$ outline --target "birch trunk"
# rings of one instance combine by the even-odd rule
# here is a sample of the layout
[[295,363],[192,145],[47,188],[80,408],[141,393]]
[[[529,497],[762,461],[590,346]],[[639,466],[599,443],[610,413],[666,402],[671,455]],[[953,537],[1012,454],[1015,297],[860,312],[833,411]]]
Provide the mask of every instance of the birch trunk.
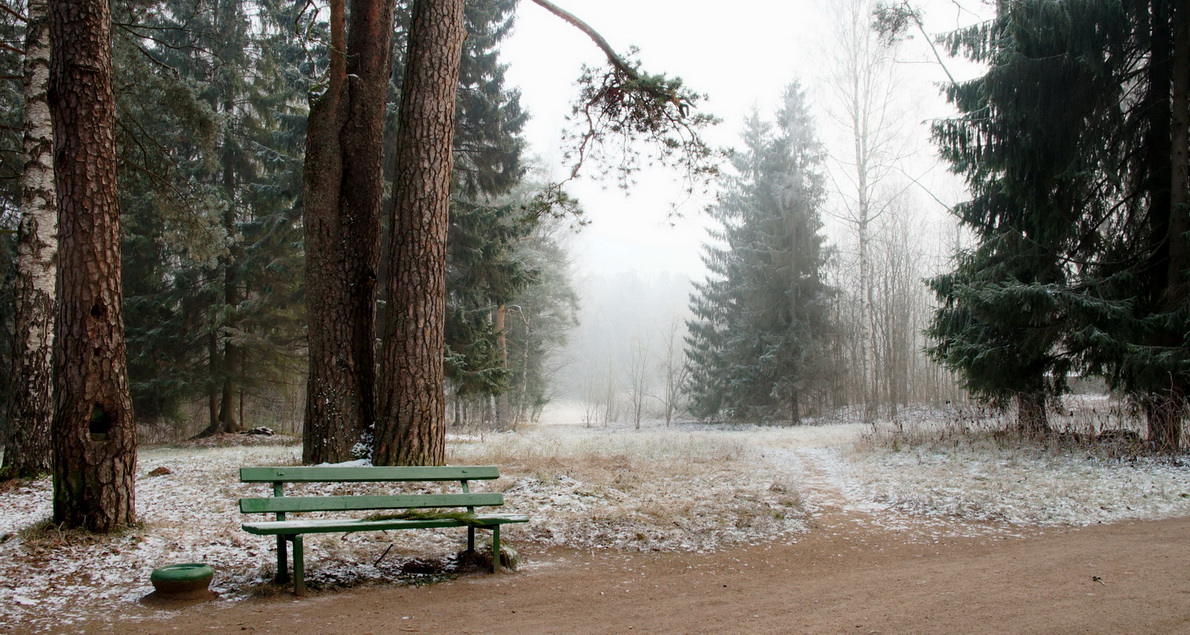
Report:
[[15,308],[14,364],[12,413],[4,445],[3,467],[15,475],[34,475],[47,472],[51,469],[51,445],[50,432],[53,410],[52,352],[54,332],[57,247],[57,206],[53,167],[53,128],[47,97],[50,69],[50,47],[47,17],[47,0],[29,0],[26,30],[24,69],[25,127],[23,154],[25,161],[22,177]]

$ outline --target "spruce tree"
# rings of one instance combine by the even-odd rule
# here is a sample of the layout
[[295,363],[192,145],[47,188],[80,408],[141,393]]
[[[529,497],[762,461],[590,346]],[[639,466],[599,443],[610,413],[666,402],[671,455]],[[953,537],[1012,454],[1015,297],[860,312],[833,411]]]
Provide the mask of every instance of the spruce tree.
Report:
[[[459,93],[456,103],[456,130],[447,254],[447,315],[445,329],[445,372],[447,388],[456,400],[473,397],[483,401],[507,392],[509,384],[507,336],[504,326],[509,301],[535,276],[514,254],[516,245],[528,235],[536,221],[515,198],[505,196],[518,185],[523,175],[521,164],[524,141],[520,134],[527,117],[520,105],[518,92],[505,86],[504,67],[499,58],[499,44],[512,30],[516,3],[505,0],[466,3],[464,13],[468,33],[460,63]],[[497,427],[504,427],[507,413],[498,407],[490,414]]]
[[1120,101],[1120,87],[1107,72],[1120,48],[1117,31],[1085,29],[1097,20],[1112,21],[1112,3],[1090,1],[1070,3],[1036,2],[1003,5],[995,20],[949,35],[950,48],[990,67],[984,76],[946,88],[947,99],[959,109],[960,116],[936,123],[933,134],[944,158],[965,178],[973,198],[953,210],[978,239],[978,246],[959,256],[957,269],[930,282],[941,303],[928,331],[935,341],[929,350],[934,357],[960,374],[967,389],[999,405],[1016,400],[1018,428],[1030,434],[1048,433],[1047,404],[1063,391],[1073,353],[1063,340],[1072,329],[1070,279],[1076,272],[1070,264],[1089,233],[1088,212],[1107,203],[1095,197],[1097,150],[1103,114],[1112,112]]
[[[116,43],[121,155],[126,254],[130,265],[125,271],[130,376],[134,401],[144,422],[176,419],[181,404],[206,396],[209,413],[208,432],[232,431],[242,424],[238,415],[244,394],[268,394],[270,385],[291,376],[300,341],[300,224],[295,211],[305,111],[301,47],[293,38],[294,9],[263,2],[172,0],[152,6],[125,6]],[[258,19],[246,20],[246,14],[259,8]]]
[[820,230],[820,209],[823,200],[822,149],[815,137],[802,90],[796,82],[785,90],[775,124],[765,123],[755,114],[747,121],[743,135],[744,149],[733,156],[734,175],[728,179],[719,200],[709,211],[721,227],[714,235],[717,241],[705,247],[704,261],[712,275],[696,285],[690,307],[696,318],[688,323],[689,392],[692,413],[702,418],[724,417],[735,420],[782,420],[800,422],[804,404],[826,377],[822,357],[829,332],[826,307],[830,292],[820,276],[825,257]]
[[[977,233],[981,244],[964,257],[957,271],[933,281],[944,303],[933,326],[936,355],[964,373],[970,387],[994,399],[1020,394],[1036,405],[1021,409],[1026,430],[1044,430],[1039,400],[1060,390],[1068,367],[1102,375],[1138,402],[1148,417],[1150,441],[1167,452],[1180,446],[1190,368],[1187,266],[1190,256],[1190,221],[1184,211],[1187,197],[1186,164],[1190,141],[1186,71],[1190,69],[1185,3],[1151,0],[1127,4],[1109,0],[1032,1],[1001,4],[996,20],[950,36],[951,49],[991,65],[986,77],[949,88],[948,95],[964,115],[939,125],[935,131],[944,155],[968,180],[975,198],[958,208],[962,220]],[[985,340],[989,329],[999,336]],[[1020,386],[1026,376],[1032,389]]]

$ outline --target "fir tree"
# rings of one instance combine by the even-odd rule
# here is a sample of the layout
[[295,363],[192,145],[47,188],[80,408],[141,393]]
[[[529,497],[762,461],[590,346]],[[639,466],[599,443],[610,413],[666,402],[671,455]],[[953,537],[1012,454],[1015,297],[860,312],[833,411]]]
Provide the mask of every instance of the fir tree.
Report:
[[1079,26],[1124,16],[1111,14],[1111,3],[1083,2],[1076,20],[1065,3],[1033,2],[1002,6],[996,20],[952,34],[947,40],[953,52],[963,51],[972,60],[991,65],[985,76],[946,88],[947,96],[961,115],[934,125],[935,140],[954,171],[964,176],[974,198],[954,208],[962,223],[974,232],[980,244],[959,257],[957,270],[930,281],[941,303],[928,332],[936,341],[929,351],[939,361],[959,372],[968,390],[995,403],[1017,402],[1019,429],[1036,435],[1048,432],[1047,403],[1062,392],[1072,359],[1063,337],[1070,332],[1072,258],[1090,231],[1087,213],[1105,203],[1096,196],[1096,135],[1087,132],[1101,129],[1102,116],[1117,107],[1120,88],[1105,70],[1121,49],[1115,30],[1083,30]]
[[787,87],[775,126],[761,121],[756,113],[747,121],[743,135],[744,149],[733,157],[734,176],[727,180],[724,193],[709,211],[722,228],[714,235],[718,242],[705,247],[704,261],[712,274],[705,282],[696,284],[690,305],[696,319],[688,322],[689,389],[692,413],[705,419],[721,416],[737,420],[781,419],[796,423],[801,420],[803,404],[826,376],[821,360],[828,332],[826,304],[831,293],[819,275],[825,259],[819,214],[823,199],[822,150],[816,139],[799,84]]
[[950,88],[947,94],[965,115],[937,126],[936,135],[947,159],[969,180],[974,198],[957,209],[965,223],[976,231],[981,244],[963,259],[958,270],[933,282],[944,302],[933,327],[937,356],[964,373],[970,387],[994,399],[1018,394],[1034,404],[1021,409],[1026,430],[1044,430],[1042,398],[1061,390],[1067,367],[1105,375],[1112,386],[1133,396],[1147,413],[1150,442],[1167,451],[1179,447],[1190,376],[1188,276],[1190,265],[1190,219],[1183,211],[1187,195],[1186,162],[1190,147],[1190,37],[1186,4],[1160,0],[1127,4],[1109,0],[1033,1],[1001,4],[995,21],[951,35],[950,48],[991,65],[986,77]]
[[[309,82],[302,70],[301,47],[293,38],[294,10],[269,3],[172,1],[151,6],[129,5],[120,17],[121,35],[117,40],[121,126],[122,204],[126,220],[125,243],[130,266],[125,270],[132,391],[142,419],[152,421],[177,417],[181,403],[207,396],[210,432],[237,429],[244,395],[267,395],[273,382],[293,373],[294,360],[300,345],[300,227],[295,210],[305,107],[299,88]],[[259,8],[258,19],[248,20],[246,15]]]

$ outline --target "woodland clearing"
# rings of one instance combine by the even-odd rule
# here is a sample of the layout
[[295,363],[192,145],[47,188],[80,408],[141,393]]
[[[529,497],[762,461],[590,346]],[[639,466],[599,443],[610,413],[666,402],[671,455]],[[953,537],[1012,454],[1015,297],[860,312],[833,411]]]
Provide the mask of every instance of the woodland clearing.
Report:
[[[528,513],[533,522],[505,533],[524,558],[520,572],[491,577],[451,571],[459,530],[317,536],[308,542],[308,575],[315,597],[298,602],[269,584],[272,542],[242,532],[236,501],[260,486],[239,484],[235,470],[244,465],[295,463],[301,451],[294,445],[144,448],[139,455],[138,507],[144,526],[115,538],[97,538],[38,525],[49,516],[49,481],[9,483],[0,499],[0,629],[16,632],[190,632],[245,629],[260,632],[314,632],[347,628],[334,619],[372,615],[372,632],[513,632],[623,632],[629,628],[702,633],[735,622],[754,632],[944,630],[976,622],[942,620],[943,597],[971,592],[991,620],[1026,613],[1013,595],[1028,591],[1074,611],[1069,615],[1040,610],[1022,629],[1031,631],[1114,630],[1100,615],[1106,593],[1127,607],[1143,600],[1152,631],[1177,630],[1190,621],[1190,583],[1183,570],[1190,557],[1190,468],[1184,458],[1130,456],[1087,445],[1053,449],[969,433],[959,441],[940,413],[909,412],[895,422],[769,427],[649,424],[643,429],[544,424],[513,433],[451,436],[451,464],[498,464],[504,477],[490,486],[505,493],[507,510]],[[217,600],[194,605],[146,602],[153,567],[192,560],[214,565]],[[1039,571],[1030,563],[1054,559],[1053,570]],[[815,606],[786,606],[790,593]],[[903,594],[919,594],[916,613]],[[1125,580],[1136,593],[1118,595]],[[723,586],[702,587],[723,577]]]

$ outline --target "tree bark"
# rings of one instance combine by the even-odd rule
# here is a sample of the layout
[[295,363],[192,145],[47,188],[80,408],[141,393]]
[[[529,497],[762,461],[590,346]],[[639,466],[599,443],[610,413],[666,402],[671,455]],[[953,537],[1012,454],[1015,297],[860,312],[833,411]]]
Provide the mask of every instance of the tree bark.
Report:
[[[1186,123],[1185,115],[1174,111],[1171,89],[1185,89],[1185,78],[1174,77],[1173,60],[1175,54],[1174,5],[1183,4],[1164,0],[1151,0],[1150,60],[1148,71],[1149,88],[1145,97],[1150,127],[1146,148],[1151,253],[1148,269],[1150,309],[1156,312],[1175,312],[1185,292],[1183,281],[1187,255],[1185,231],[1189,228],[1181,205],[1185,200],[1185,181],[1178,192],[1179,168],[1177,158],[1179,152],[1185,157],[1185,148],[1179,149],[1174,139],[1179,135],[1174,122]],[[1186,401],[1186,378],[1175,372],[1164,386],[1149,386],[1151,392],[1146,398],[1149,442],[1162,451],[1175,452],[1179,449]],[[1185,348],[1184,334],[1179,328],[1159,331],[1149,343],[1168,348]],[[1185,144],[1185,132],[1181,131],[1181,142]]]
[[[228,200],[228,206],[224,211],[223,226],[227,236],[231,238],[229,252],[221,259],[224,281],[224,304],[226,308],[226,321],[220,320],[219,332],[212,336],[211,359],[212,380],[218,380],[220,385],[217,399],[212,395],[212,415],[210,424],[198,437],[241,432],[244,428],[241,416],[237,416],[236,399],[241,395],[240,380],[243,375],[244,349],[234,341],[234,332],[239,329],[239,306],[243,299],[237,267],[242,258],[242,249],[236,236],[238,219],[235,193],[238,187],[231,129],[224,132],[222,185]],[[233,117],[235,107],[230,87],[223,85],[225,93],[219,105],[225,117]],[[232,21],[236,17],[223,12],[219,18]],[[221,10],[234,9],[233,5],[228,5]],[[219,341],[223,345],[220,352]]]
[[379,465],[433,465],[445,462],[444,336],[446,247],[456,97],[461,53],[465,35],[462,0],[414,0],[396,146],[397,160],[392,218],[386,331],[381,370],[381,399],[376,428],[373,462]]
[[[1176,311],[1185,304],[1190,293],[1190,283],[1187,279],[1187,271],[1190,267],[1190,7],[1175,1],[1169,9],[1172,13],[1172,49],[1171,72],[1172,77],[1171,122],[1170,218],[1168,236],[1168,263],[1165,288],[1161,300],[1164,311]],[[1190,389],[1190,379],[1181,373],[1170,377],[1170,386],[1162,391],[1148,413],[1149,440],[1160,450],[1173,453],[1180,449],[1187,406],[1187,393]],[[1175,331],[1167,337],[1167,345],[1185,350],[1184,334]]]
[[24,70],[25,127],[23,152],[25,161],[21,184],[21,212],[18,236],[18,255],[15,306],[13,397],[10,420],[6,437],[3,466],[13,475],[31,476],[48,472],[51,467],[51,425],[53,414],[52,350],[54,334],[57,246],[57,207],[53,167],[53,128],[47,98],[50,70],[50,45],[48,29],[47,0],[30,0],[26,27]]
[[353,452],[375,420],[375,306],[380,247],[380,218],[384,189],[382,165],[384,115],[391,64],[393,6],[391,0],[352,0],[350,33],[343,42],[343,0],[332,2],[332,65],[329,88],[310,114],[305,176],[309,367],[303,457],[304,463],[335,462],[354,458]]
[[117,196],[115,130],[115,103],[112,86],[110,5],[104,0],[50,0],[50,31],[53,50],[49,96],[54,128],[56,185],[59,198],[60,248],[58,327],[55,343],[55,412],[52,428],[54,451],[53,522],[104,533],[135,522],[134,488],[136,461],[136,429],[128,386],[122,308],[120,215]]
[[791,391],[790,398],[790,419],[791,425],[800,425],[801,423],[800,392],[795,388]]
[[1046,394],[1042,389],[1029,392],[1019,393],[1016,398],[1017,404],[1017,427],[1021,434],[1031,437],[1043,437],[1049,434],[1050,430],[1048,423]]

